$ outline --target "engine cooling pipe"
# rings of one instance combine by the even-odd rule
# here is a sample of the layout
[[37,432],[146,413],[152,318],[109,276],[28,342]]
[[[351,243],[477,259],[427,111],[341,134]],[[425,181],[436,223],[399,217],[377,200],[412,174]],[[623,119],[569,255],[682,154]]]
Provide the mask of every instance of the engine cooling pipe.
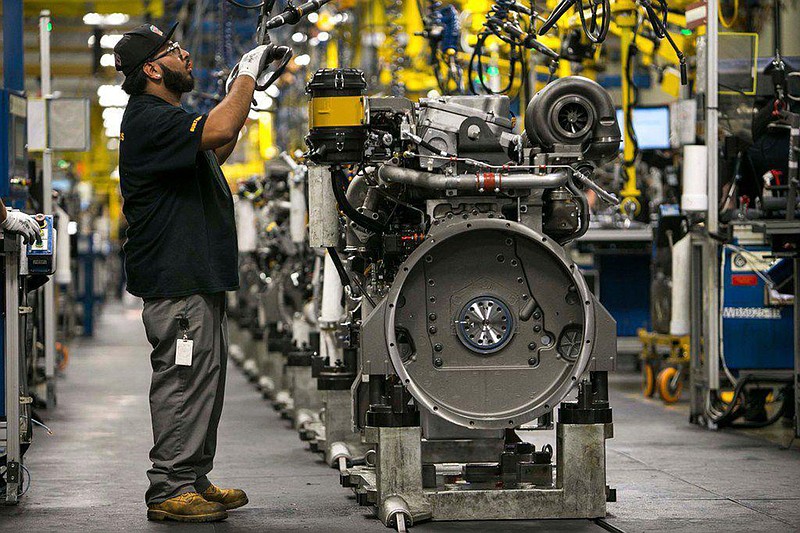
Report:
[[505,174],[494,172],[479,172],[475,174],[464,174],[456,176],[450,176],[393,166],[383,165],[378,171],[379,178],[387,182],[400,183],[426,189],[443,190],[451,189],[480,192],[498,192],[502,190],[517,189],[539,189],[556,188],[567,183],[568,175],[566,171],[540,175],[526,173],[514,174]]

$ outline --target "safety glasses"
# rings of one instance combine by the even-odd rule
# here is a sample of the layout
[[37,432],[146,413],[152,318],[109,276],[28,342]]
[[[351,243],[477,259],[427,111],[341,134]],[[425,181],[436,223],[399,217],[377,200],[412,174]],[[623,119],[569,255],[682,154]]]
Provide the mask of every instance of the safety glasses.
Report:
[[178,56],[180,58],[182,50],[178,42],[172,42],[163,53],[154,58],[149,61],[152,62],[156,61],[171,54],[178,49]]

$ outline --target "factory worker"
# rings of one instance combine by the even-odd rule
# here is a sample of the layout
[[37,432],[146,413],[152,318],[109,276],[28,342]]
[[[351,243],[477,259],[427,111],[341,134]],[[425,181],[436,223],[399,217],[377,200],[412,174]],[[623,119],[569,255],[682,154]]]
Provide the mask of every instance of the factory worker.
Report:
[[228,511],[249,502],[243,490],[217,488],[207,477],[212,468],[224,395],[228,345],[225,293],[238,288],[237,243],[232,196],[220,166],[231,153],[248,114],[265,46],[260,46],[244,55],[226,97],[207,114],[191,113],[181,107],[181,96],[194,88],[190,53],[171,40],[177,23],[166,33],[148,23],[125,34],[114,49],[116,68],[126,76],[122,87],[130,96],[121,124],[119,157],[120,185],[124,201],[123,211],[129,225],[124,246],[128,292],[143,299],[143,320],[147,338],[152,345],[150,403],[154,445],[149,455],[153,466],[146,472],[151,483],[145,497],[148,519],[200,522],[226,519]]

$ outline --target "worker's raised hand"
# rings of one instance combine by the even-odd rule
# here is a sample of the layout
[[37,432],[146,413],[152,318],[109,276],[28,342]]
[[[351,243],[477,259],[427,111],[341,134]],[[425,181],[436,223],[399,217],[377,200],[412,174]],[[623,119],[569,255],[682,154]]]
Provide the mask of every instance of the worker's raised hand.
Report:
[[21,235],[26,244],[34,241],[41,242],[40,227],[34,217],[19,211],[8,210],[6,219],[0,224],[0,228],[7,232]]
[[238,65],[238,75],[245,75],[249,76],[255,80],[257,80],[259,75],[269,62],[264,56],[268,53],[270,46],[266,45],[261,45],[243,55]]

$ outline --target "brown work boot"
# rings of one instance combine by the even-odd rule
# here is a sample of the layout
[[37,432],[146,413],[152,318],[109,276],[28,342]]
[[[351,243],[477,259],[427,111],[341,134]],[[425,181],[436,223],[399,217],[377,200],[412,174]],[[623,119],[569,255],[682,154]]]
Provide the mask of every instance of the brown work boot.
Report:
[[224,505],[206,500],[196,492],[189,492],[166,500],[160,503],[154,504],[148,506],[147,516],[149,520],[171,520],[183,522],[212,522],[226,519],[228,515]]
[[215,502],[224,505],[226,510],[232,510],[246,505],[249,501],[245,492],[238,489],[221,489],[212,484],[200,495],[209,502]]

